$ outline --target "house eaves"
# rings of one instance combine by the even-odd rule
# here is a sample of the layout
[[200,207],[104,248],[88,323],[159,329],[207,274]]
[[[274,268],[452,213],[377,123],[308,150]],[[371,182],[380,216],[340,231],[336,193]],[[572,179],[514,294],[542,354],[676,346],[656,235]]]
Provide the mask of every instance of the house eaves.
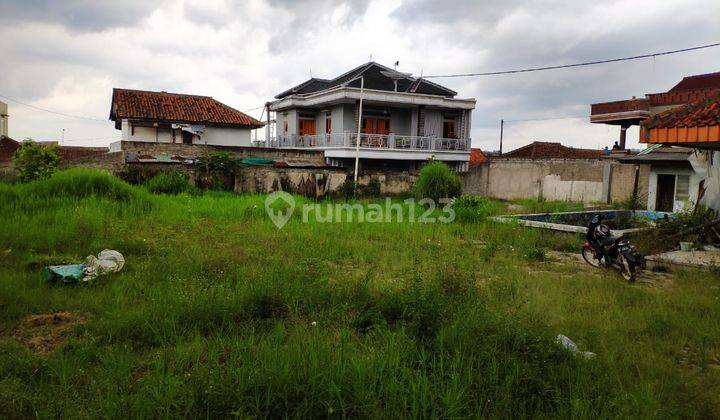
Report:
[[[471,110],[475,108],[476,100],[473,98],[465,99],[449,98],[444,96],[402,92],[394,92],[381,90],[363,89],[363,101],[400,105],[405,106],[416,106],[420,105],[456,109]],[[360,88],[338,86],[323,91],[306,94],[295,94],[270,103],[270,111],[280,111],[296,107],[318,107],[340,103],[353,103],[360,98]]]

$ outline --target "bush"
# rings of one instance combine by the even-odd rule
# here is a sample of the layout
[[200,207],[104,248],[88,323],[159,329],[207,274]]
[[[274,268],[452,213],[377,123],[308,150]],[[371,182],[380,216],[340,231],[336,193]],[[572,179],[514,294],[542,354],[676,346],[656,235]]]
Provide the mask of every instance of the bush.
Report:
[[40,179],[47,179],[54,173],[57,168],[59,161],[57,147],[41,145],[30,140],[25,140],[16,151],[14,157],[14,161],[15,169],[18,174],[18,179],[22,182],[27,182]]
[[178,194],[190,190],[191,186],[187,179],[187,175],[178,171],[173,171],[171,172],[163,172],[155,176],[146,182],[146,186],[149,191],[156,194]]
[[356,183],[352,177],[348,176],[338,190],[341,196],[346,199],[354,198],[357,188]]
[[463,195],[453,201],[452,209],[454,209],[456,216],[456,221],[463,223],[471,223],[483,221],[487,216],[499,213],[503,207],[500,203],[483,197],[467,195]]
[[363,195],[367,197],[375,198],[379,198],[381,195],[381,184],[379,178],[373,178],[369,181],[368,185],[364,186],[363,191]]
[[212,152],[201,158],[196,161],[196,165],[201,175],[199,182],[199,187],[217,190],[233,190],[235,175],[240,166],[238,162],[230,152]]
[[420,170],[418,178],[415,184],[415,194],[418,199],[429,198],[439,202],[440,199],[444,199],[458,197],[462,192],[462,184],[459,178],[445,163],[437,161],[431,161]]

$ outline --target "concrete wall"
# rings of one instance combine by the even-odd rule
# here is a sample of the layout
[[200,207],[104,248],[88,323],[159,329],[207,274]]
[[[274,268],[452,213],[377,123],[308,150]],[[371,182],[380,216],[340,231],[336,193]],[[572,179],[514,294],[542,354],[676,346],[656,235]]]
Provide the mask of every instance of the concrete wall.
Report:
[[191,157],[201,156],[210,152],[228,152],[237,157],[264,157],[278,159],[289,159],[310,161],[322,164],[324,164],[324,155],[323,151],[299,149],[281,149],[258,147],[239,147],[194,145],[159,143],[133,142],[121,142],[121,149],[126,152],[131,152],[144,153],[154,155],[164,154],[169,155],[177,155]]
[[[632,194],[635,171],[633,165],[620,164],[616,161],[596,159],[584,160],[566,160],[558,159],[538,160],[516,159],[492,159],[486,164],[472,168],[462,176],[465,193],[504,199],[536,199],[543,198],[549,200],[576,201],[591,203],[611,201],[621,201]],[[646,198],[649,172],[649,165],[642,165],[639,181],[639,195]]]
[[[338,190],[348,177],[352,177],[351,173],[340,170],[301,168],[280,168],[254,166],[241,168],[235,179],[235,191],[239,193],[268,193],[278,191],[283,191],[317,198],[338,192]],[[416,178],[409,173],[396,172],[392,173],[365,173],[357,179],[361,185],[367,185],[371,179],[376,178],[380,181],[382,194],[392,195],[404,193],[410,190]]]
[[9,119],[8,112],[8,106],[4,102],[0,102],[0,136],[9,136],[8,117]]

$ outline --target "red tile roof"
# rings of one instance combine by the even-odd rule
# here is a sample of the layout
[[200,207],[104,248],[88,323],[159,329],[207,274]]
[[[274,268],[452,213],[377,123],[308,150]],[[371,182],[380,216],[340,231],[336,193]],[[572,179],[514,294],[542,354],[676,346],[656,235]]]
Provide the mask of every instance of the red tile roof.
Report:
[[603,154],[603,150],[573,148],[565,146],[558,142],[536,142],[530,144],[504,154],[501,157],[506,158],[537,159],[557,158],[564,159],[593,159],[600,158]]
[[471,167],[478,166],[487,161],[487,157],[486,156],[481,149],[476,148],[472,148],[471,150],[470,159],[470,165]]
[[646,128],[662,128],[715,126],[720,125],[720,94],[717,94],[712,97],[698,100],[683,106],[671,109],[651,117],[643,121],[641,125]]
[[263,123],[239,111],[217,101],[211,97],[163,92],[157,92],[114,88],[111,107],[110,120],[117,121],[124,119],[146,120],[155,121],[214,125],[248,127],[263,127]]
[[716,73],[711,73],[684,77],[679,83],[672,88],[669,92],[693,90],[720,89],[720,72],[714,72]]

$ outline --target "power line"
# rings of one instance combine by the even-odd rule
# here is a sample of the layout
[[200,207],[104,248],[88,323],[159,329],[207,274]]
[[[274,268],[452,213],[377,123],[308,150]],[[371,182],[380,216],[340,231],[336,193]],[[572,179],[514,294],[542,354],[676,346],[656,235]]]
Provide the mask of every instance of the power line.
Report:
[[559,117],[537,118],[521,119],[509,120],[505,120],[504,119],[505,123],[512,122],[518,122],[541,121],[551,120],[574,119],[580,119],[589,118],[589,116],[587,115],[584,115],[580,116],[571,116]]
[[99,122],[108,122],[107,120],[103,120],[95,118],[76,115],[68,114],[47,109],[35,106],[0,94],[0,97],[18,104],[49,113],[66,117],[79,119],[88,120]]
[[681,49],[640,55],[602,60],[561,65],[538,67],[534,67],[521,69],[486,72],[458,74],[435,75],[423,76],[423,78],[449,78],[466,77],[485,76],[509,74],[533,72],[550,70],[594,65],[608,63],[627,61],[674,54],[710,48],[720,46],[720,42],[704,45]]

